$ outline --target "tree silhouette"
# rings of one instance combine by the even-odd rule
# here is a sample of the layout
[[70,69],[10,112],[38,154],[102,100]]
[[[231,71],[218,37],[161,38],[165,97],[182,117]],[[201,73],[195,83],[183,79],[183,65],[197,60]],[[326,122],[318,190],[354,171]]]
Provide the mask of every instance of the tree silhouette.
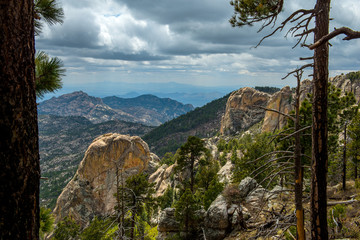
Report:
[[2,35],[0,42],[0,100],[1,104],[0,111],[0,166],[1,170],[0,177],[0,239],[39,239],[39,216],[40,211],[39,204],[39,189],[40,173],[37,118],[35,89],[34,42],[34,23],[33,0],[8,0],[0,2],[0,31]]

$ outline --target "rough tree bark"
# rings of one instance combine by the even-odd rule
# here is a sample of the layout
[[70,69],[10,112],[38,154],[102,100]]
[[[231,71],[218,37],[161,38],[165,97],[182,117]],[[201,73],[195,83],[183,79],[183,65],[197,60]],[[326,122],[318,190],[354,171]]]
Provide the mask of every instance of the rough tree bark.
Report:
[[35,91],[34,44],[33,0],[0,0],[0,102],[0,172],[0,239],[39,239],[39,187],[40,175],[38,141],[37,116]]
[[346,189],[346,165],[347,167],[346,160],[346,150],[347,134],[347,122],[345,122],[344,129],[344,138],[343,155],[343,166],[342,187],[343,191],[347,190]]
[[300,139],[301,135],[300,128],[300,84],[302,72],[300,76],[298,71],[296,76],[297,80],[296,96],[295,111],[295,130],[296,134],[294,135],[295,141],[294,159],[295,165],[295,198],[297,227],[297,240],[305,240],[304,216],[303,201],[302,203],[303,193],[303,168],[301,160],[301,144]]
[[[327,43],[321,45],[314,50],[314,64],[313,73],[314,83],[312,112],[313,116],[312,133],[312,164],[311,187],[311,235],[312,239],[328,239],[327,220],[327,196],[326,192],[327,182],[327,166],[328,162],[327,143],[328,132],[327,111],[328,66],[329,48]],[[330,0],[318,0],[315,8],[316,12],[314,42],[316,42],[329,33],[329,22]]]

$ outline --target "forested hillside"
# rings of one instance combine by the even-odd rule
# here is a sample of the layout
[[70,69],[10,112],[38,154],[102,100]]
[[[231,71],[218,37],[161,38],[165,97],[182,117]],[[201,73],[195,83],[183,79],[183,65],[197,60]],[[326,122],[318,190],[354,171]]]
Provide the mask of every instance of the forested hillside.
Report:
[[161,157],[167,152],[174,152],[186,141],[187,137],[191,135],[203,138],[204,137],[210,137],[218,133],[220,126],[221,118],[225,111],[227,100],[230,94],[229,94],[221,98],[213,101],[203,106],[185,114],[173,120],[167,122],[147,133],[143,138],[148,144],[152,152],[156,153]]

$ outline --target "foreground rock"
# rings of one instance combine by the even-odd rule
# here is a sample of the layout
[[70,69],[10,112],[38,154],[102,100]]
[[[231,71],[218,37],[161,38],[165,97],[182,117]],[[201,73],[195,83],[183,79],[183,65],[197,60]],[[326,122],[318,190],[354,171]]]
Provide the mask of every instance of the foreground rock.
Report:
[[147,144],[139,137],[131,137],[127,135],[114,134],[110,133],[101,136],[95,139],[86,152],[73,179],[69,182],[57,200],[56,206],[53,213],[56,217],[55,222],[57,223],[65,217],[70,216],[77,222],[83,226],[91,220],[95,216],[105,216],[110,214],[114,210],[117,178],[117,170],[124,169],[123,175],[124,179],[133,174],[147,170],[149,162],[151,161],[151,155]]
[[[246,229],[246,220],[252,217],[245,206],[256,204],[257,206],[268,199],[268,192],[260,186],[254,179],[247,177],[238,186],[232,185],[232,189],[226,190],[213,201],[207,211],[201,210],[195,213],[200,220],[196,223],[192,224],[198,234],[199,235],[193,239],[221,240],[229,236],[234,236],[242,229]],[[158,227],[159,234],[157,238],[159,240],[171,239],[171,236],[178,234],[182,235],[181,229],[178,221],[176,221],[174,208],[166,208],[161,212]]]

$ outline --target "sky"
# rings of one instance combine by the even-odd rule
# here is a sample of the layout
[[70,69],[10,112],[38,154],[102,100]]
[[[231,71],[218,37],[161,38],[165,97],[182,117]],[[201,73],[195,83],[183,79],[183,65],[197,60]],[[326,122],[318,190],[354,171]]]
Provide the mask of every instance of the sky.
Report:
[[[259,32],[259,24],[251,27],[233,28],[228,21],[233,14],[233,10],[228,0],[76,0],[57,0],[58,4],[63,7],[65,15],[63,24],[45,26],[41,35],[36,38],[36,49],[44,51],[53,57],[59,57],[63,62],[67,73],[63,78],[63,90],[57,94],[82,88],[100,96],[125,94],[132,91],[145,93],[155,88],[160,92],[171,92],[177,89],[168,89],[168,82],[193,86],[196,89],[217,89],[224,92],[246,86],[295,86],[295,78],[281,79],[289,72],[306,63],[298,58],[312,56],[312,51],[301,47],[292,48],[297,39],[290,36],[284,37],[286,29],[263,41],[259,47],[253,48],[263,36],[270,32],[271,27]],[[360,70],[360,40],[343,41],[341,35],[331,41],[330,56],[330,75],[334,76],[341,73]],[[356,0],[332,1],[331,16],[333,20],[330,28],[346,26],[360,31],[360,7]],[[277,24],[295,10],[301,8],[310,9],[314,4],[315,0],[286,0],[283,13],[278,18]]]

